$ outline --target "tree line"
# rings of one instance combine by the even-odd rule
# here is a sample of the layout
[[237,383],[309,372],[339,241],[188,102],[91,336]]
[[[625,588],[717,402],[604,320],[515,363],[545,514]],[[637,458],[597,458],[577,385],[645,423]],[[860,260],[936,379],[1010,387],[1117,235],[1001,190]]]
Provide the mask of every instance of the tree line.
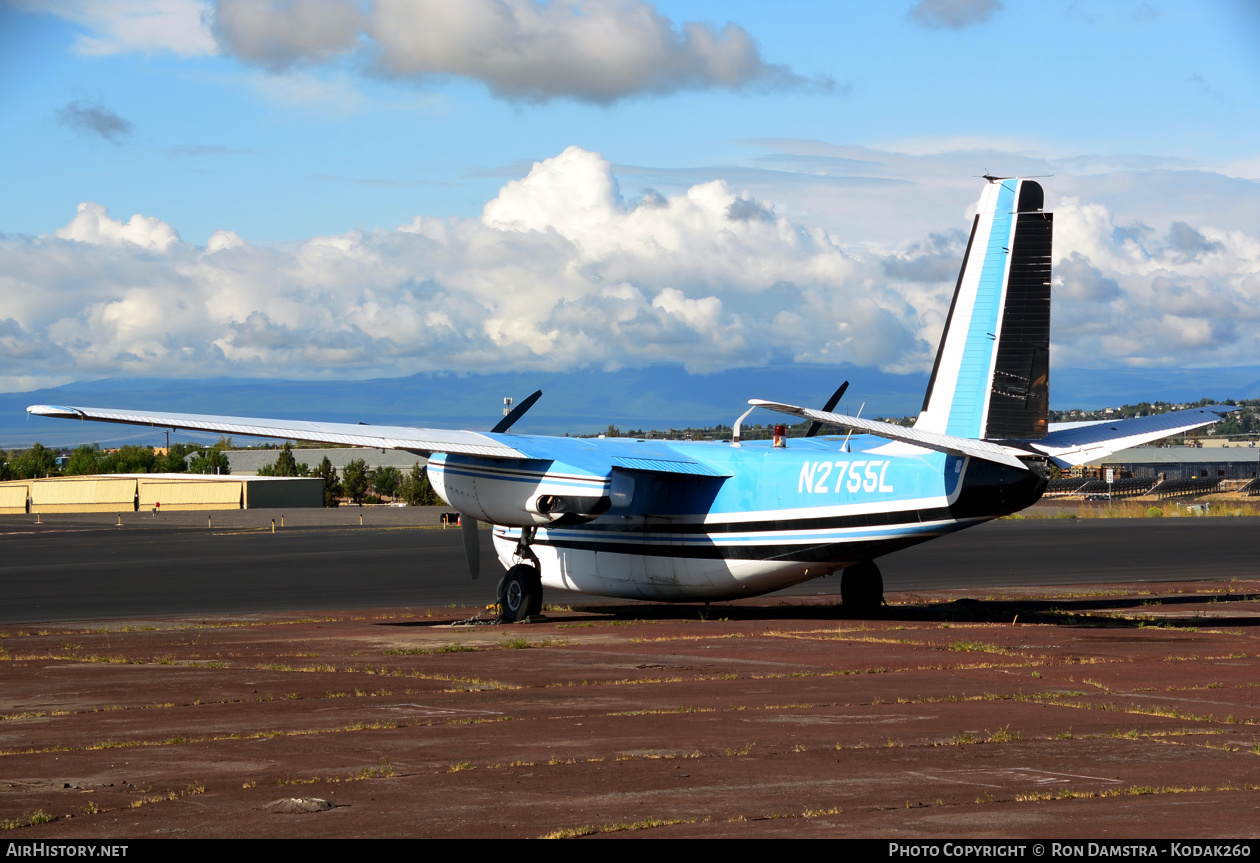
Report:
[[410,506],[446,505],[433,489],[424,470],[417,461],[406,475],[396,467],[386,466],[370,470],[364,459],[352,459],[343,469],[339,477],[327,455],[313,471],[307,464],[297,462],[290,444],[286,442],[281,448],[275,463],[258,470],[258,476],[295,477],[320,477],[324,484],[324,506],[329,507],[338,506],[341,498],[346,497],[354,504],[379,503],[383,498],[400,499]]

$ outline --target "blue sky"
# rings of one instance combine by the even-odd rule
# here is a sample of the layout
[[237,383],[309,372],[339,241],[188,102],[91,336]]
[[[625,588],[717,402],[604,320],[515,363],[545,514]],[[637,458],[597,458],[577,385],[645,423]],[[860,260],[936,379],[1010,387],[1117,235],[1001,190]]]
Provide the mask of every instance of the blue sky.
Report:
[[985,0],[861,3],[430,2],[426,0],[307,0],[272,4],[186,0],[19,1],[0,5],[0,203],[0,389],[14,390],[108,376],[379,377],[429,370],[576,369],[679,363],[700,372],[785,360],[866,365],[900,373],[930,367],[981,172],[1053,174],[1043,181],[1057,214],[1054,364],[1149,368],[1260,364],[1255,316],[1260,280],[1260,5],[1250,2],[1001,2]]

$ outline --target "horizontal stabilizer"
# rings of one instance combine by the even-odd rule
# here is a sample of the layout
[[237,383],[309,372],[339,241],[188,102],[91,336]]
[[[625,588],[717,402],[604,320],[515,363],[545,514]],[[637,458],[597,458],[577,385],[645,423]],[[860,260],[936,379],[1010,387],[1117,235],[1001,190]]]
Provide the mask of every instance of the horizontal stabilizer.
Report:
[[1029,469],[1019,460],[1018,455],[1030,455],[1027,451],[995,443],[916,429],[885,422],[875,421],[750,398],[748,404],[808,419],[820,421],[867,432],[882,438],[899,441],[950,454],[969,456],[1021,469]]
[[1090,463],[1124,449],[1218,422],[1224,415],[1238,409],[1227,405],[1212,405],[1204,407],[1123,420],[1073,424],[1053,429],[1043,439],[1028,442],[1033,448],[1046,454],[1061,468]]
[[424,454],[440,452],[498,458],[525,458],[524,454],[485,434],[468,431],[219,416],[165,413],[83,407],[35,405],[27,408],[28,413],[39,416],[87,420],[164,428],[197,430],[223,434],[297,440],[403,450]]

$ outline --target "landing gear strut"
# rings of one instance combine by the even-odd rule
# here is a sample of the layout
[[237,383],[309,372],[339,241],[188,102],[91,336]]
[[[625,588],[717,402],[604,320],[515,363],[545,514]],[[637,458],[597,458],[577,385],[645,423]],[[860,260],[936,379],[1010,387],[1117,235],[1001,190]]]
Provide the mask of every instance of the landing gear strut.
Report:
[[500,621],[504,623],[518,623],[541,613],[543,592],[536,557],[529,546],[535,535],[536,527],[523,528],[516,550],[516,556],[525,562],[514,565],[505,574],[498,584],[498,601],[500,609]]
[[841,594],[844,608],[850,613],[861,614],[869,614],[875,612],[883,603],[883,587],[882,576],[877,566],[872,561],[866,561],[844,568],[841,578]]

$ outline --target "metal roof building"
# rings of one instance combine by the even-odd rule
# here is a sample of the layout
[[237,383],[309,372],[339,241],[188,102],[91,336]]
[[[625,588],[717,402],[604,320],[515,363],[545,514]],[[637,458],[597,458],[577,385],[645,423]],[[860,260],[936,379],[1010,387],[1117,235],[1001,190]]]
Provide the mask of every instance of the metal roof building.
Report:
[[1201,477],[1232,479],[1249,479],[1260,476],[1260,447],[1244,444],[1230,446],[1197,448],[1185,446],[1162,447],[1143,446],[1122,450],[1101,460],[1100,466],[1131,472],[1134,477],[1153,478],[1163,473],[1166,479],[1187,479]]
[[[291,453],[299,464],[305,463],[313,472],[326,456],[338,474],[342,474],[346,465],[352,460],[361,459],[365,461],[369,470],[387,466],[394,467],[406,474],[418,462],[422,468],[427,464],[427,458],[403,451],[355,447],[335,448],[294,448]],[[232,475],[239,476],[256,475],[261,468],[276,463],[280,449],[249,449],[245,450],[229,450],[225,452]]]

